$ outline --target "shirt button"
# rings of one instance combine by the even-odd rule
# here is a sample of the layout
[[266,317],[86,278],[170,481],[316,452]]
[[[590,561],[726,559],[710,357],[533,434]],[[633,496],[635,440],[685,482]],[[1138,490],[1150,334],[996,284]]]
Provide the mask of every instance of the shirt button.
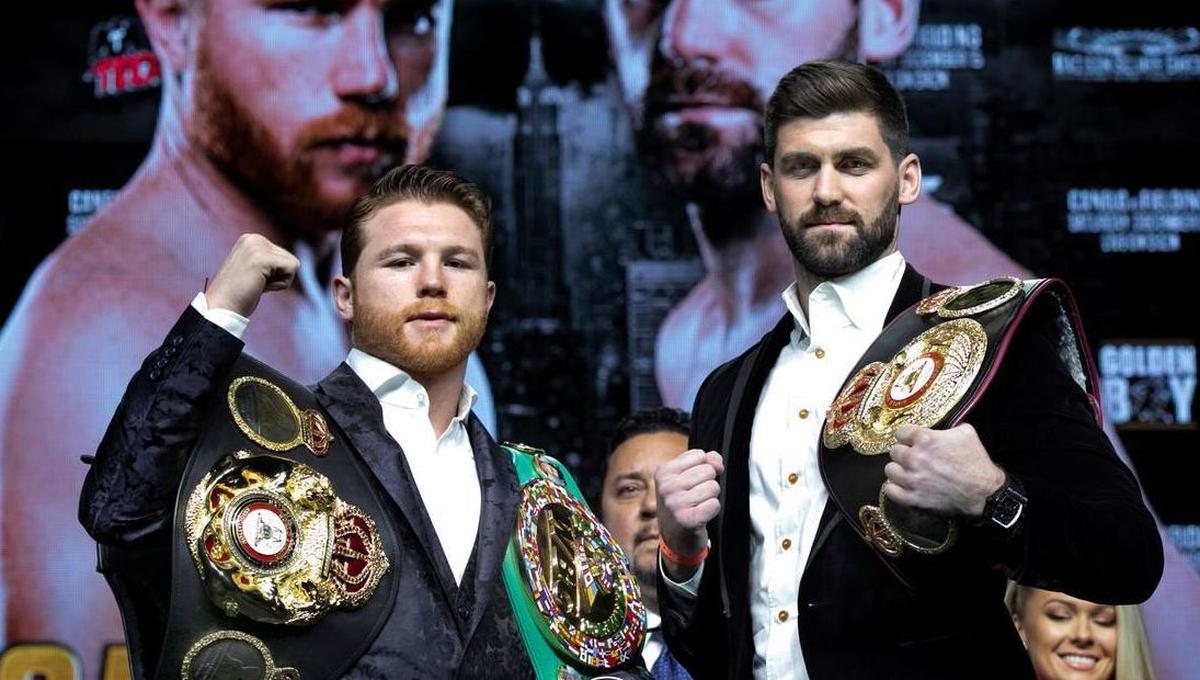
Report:
[[806,409],[801,408],[798,412],[798,416],[802,419],[806,419],[809,415],[809,411]]
[[799,478],[796,473],[790,473],[787,478],[788,483],[793,485],[796,484]]
[[781,545],[784,550],[789,550],[792,544],[789,538],[785,538],[781,541]]
[[825,351],[821,348],[817,348],[815,351],[815,356],[819,359],[824,358],[825,354]]
[[784,610],[778,611],[777,617],[778,621],[782,623],[787,621],[789,617],[788,611]]

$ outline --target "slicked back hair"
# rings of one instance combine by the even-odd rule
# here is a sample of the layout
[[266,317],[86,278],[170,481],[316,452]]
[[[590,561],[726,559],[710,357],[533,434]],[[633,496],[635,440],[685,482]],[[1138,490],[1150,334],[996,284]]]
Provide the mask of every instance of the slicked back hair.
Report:
[[764,118],[764,143],[767,163],[773,166],[779,128],[791,121],[802,118],[820,119],[832,114],[862,112],[874,116],[894,162],[898,164],[908,153],[909,127],[903,99],[883,74],[875,68],[854,62],[838,60],[813,60],[796,67],[782,78],[768,101]]
[[350,277],[365,245],[364,226],[381,210],[398,202],[412,200],[428,203],[445,203],[463,209],[480,230],[486,267],[490,268],[492,252],[492,220],[490,203],[479,187],[451,171],[436,169],[420,165],[405,165],[391,169],[376,181],[367,193],[355,202],[349,213],[341,235],[340,247],[343,275]]

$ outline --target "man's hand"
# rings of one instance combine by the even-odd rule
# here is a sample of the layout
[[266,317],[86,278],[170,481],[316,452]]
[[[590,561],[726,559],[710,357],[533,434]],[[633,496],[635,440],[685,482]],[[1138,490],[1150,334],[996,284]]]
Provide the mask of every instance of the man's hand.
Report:
[[278,246],[259,234],[244,234],[238,239],[205,292],[209,308],[230,310],[248,318],[256,308],[263,293],[269,291],[283,290],[291,285],[299,266],[299,261],[292,253]]
[[[713,451],[705,452],[698,449],[692,449],[660,466],[655,473],[658,519],[660,538],[672,551],[685,556],[699,555],[707,546],[708,538],[706,526],[720,511],[720,485],[717,479],[724,469],[721,455]],[[679,582],[685,581],[695,573],[697,566],[680,565],[666,558],[664,553],[664,566],[668,576]]]
[[885,466],[887,481],[884,492],[889,499],[902,505],[934,511],[942,514],[978,517],[982,515],[986,499],[1004,484],[1005,472],[994,464],[971,425],[963,424],[948,430],[936,430],[908,425],[902,426],[896,433],[897,443],[888,451],[892,461]]

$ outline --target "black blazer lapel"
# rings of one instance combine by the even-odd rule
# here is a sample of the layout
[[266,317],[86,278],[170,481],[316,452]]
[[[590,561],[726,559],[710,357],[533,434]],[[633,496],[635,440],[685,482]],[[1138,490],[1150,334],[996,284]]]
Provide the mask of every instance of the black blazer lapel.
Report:
[[467,627],[465,639],[469,640],[492,603],[493,596],[503,592],[497,583],[501,578],[501,568],[507,546],[515,527],[516,511],[520,490],[515,470],[508,455],[498,446],[478,419],[472,414],[467,424],[468,435],[474,452],[481,493],[481,510],[474,552],[471,559],[474,563],[474,577],[473,590],[475,600]]
[[347,364],[343,363],[318,384],[315,391],[318,399],[345,435],[394,502],[420,542],[424,552],[434,566],[435,571],[449,601],[453,601],[457,585],[408,467],[403,451],[397,442],[387,433],[378,399]]
[[905,270],[886,316],[885,323],[889,323],[897,317],[902,312],[932,293],[946,287],[935,283],[919,272],[910,264],[906,264]]
[[[740,395],[721,395],[737,402],[729,451],[722,452],[726,462],[725,482],[722,486],[721,506],[725,511],[719,516],[720,556],[720,568],[723,588],[728,595],[728,602],[736,620],[749,615],[747,605],[749,601],[747,570],[750,556],[749,467],[748,463],[750,438],[758,402],[766,381],[783,347],[788,343],[795,326],[791,314],[785,314],[772,330],[760,340],[760,350],[751,349],[744,360],[753,361],[749,365],[743,364],[737,369],[749,371]],[[736,621],[734,626],[741,626],[742,622]]]

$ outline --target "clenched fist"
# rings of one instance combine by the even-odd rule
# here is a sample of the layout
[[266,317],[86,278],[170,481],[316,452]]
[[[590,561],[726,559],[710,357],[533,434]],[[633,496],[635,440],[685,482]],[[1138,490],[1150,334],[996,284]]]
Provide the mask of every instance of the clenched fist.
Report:
[[896,433],[897,443],[888,451],[892,460],[884,468],[888,483],[883,491],[890,500],[903,505],[929,510],[947,515],[981,516],[987,498],[1004,484],[1005,474],[991,459],[972,426],[967,423],[947,430],[936,430],[908,425],[902,426]]
[[291,252],[278,246],[259,234],[244,234],[238,239],[205,292],[209,307],[230,310],[248,318],[256,308],[263,293],[267,291],[283,290],[290,286],[299,267],[299,261]]
[[[655,473],[658,523],[661,540],[675,553],[688,556],[700,554],[707,546],[708,538],[706,526],[720,511],[720,485],[718,478],[723,471],[723,459],[717,452],[692,449],[660,466]],[[664,556],[664,565],[668,575],[675,581],[686,581],[698,567],[676,564]]]

